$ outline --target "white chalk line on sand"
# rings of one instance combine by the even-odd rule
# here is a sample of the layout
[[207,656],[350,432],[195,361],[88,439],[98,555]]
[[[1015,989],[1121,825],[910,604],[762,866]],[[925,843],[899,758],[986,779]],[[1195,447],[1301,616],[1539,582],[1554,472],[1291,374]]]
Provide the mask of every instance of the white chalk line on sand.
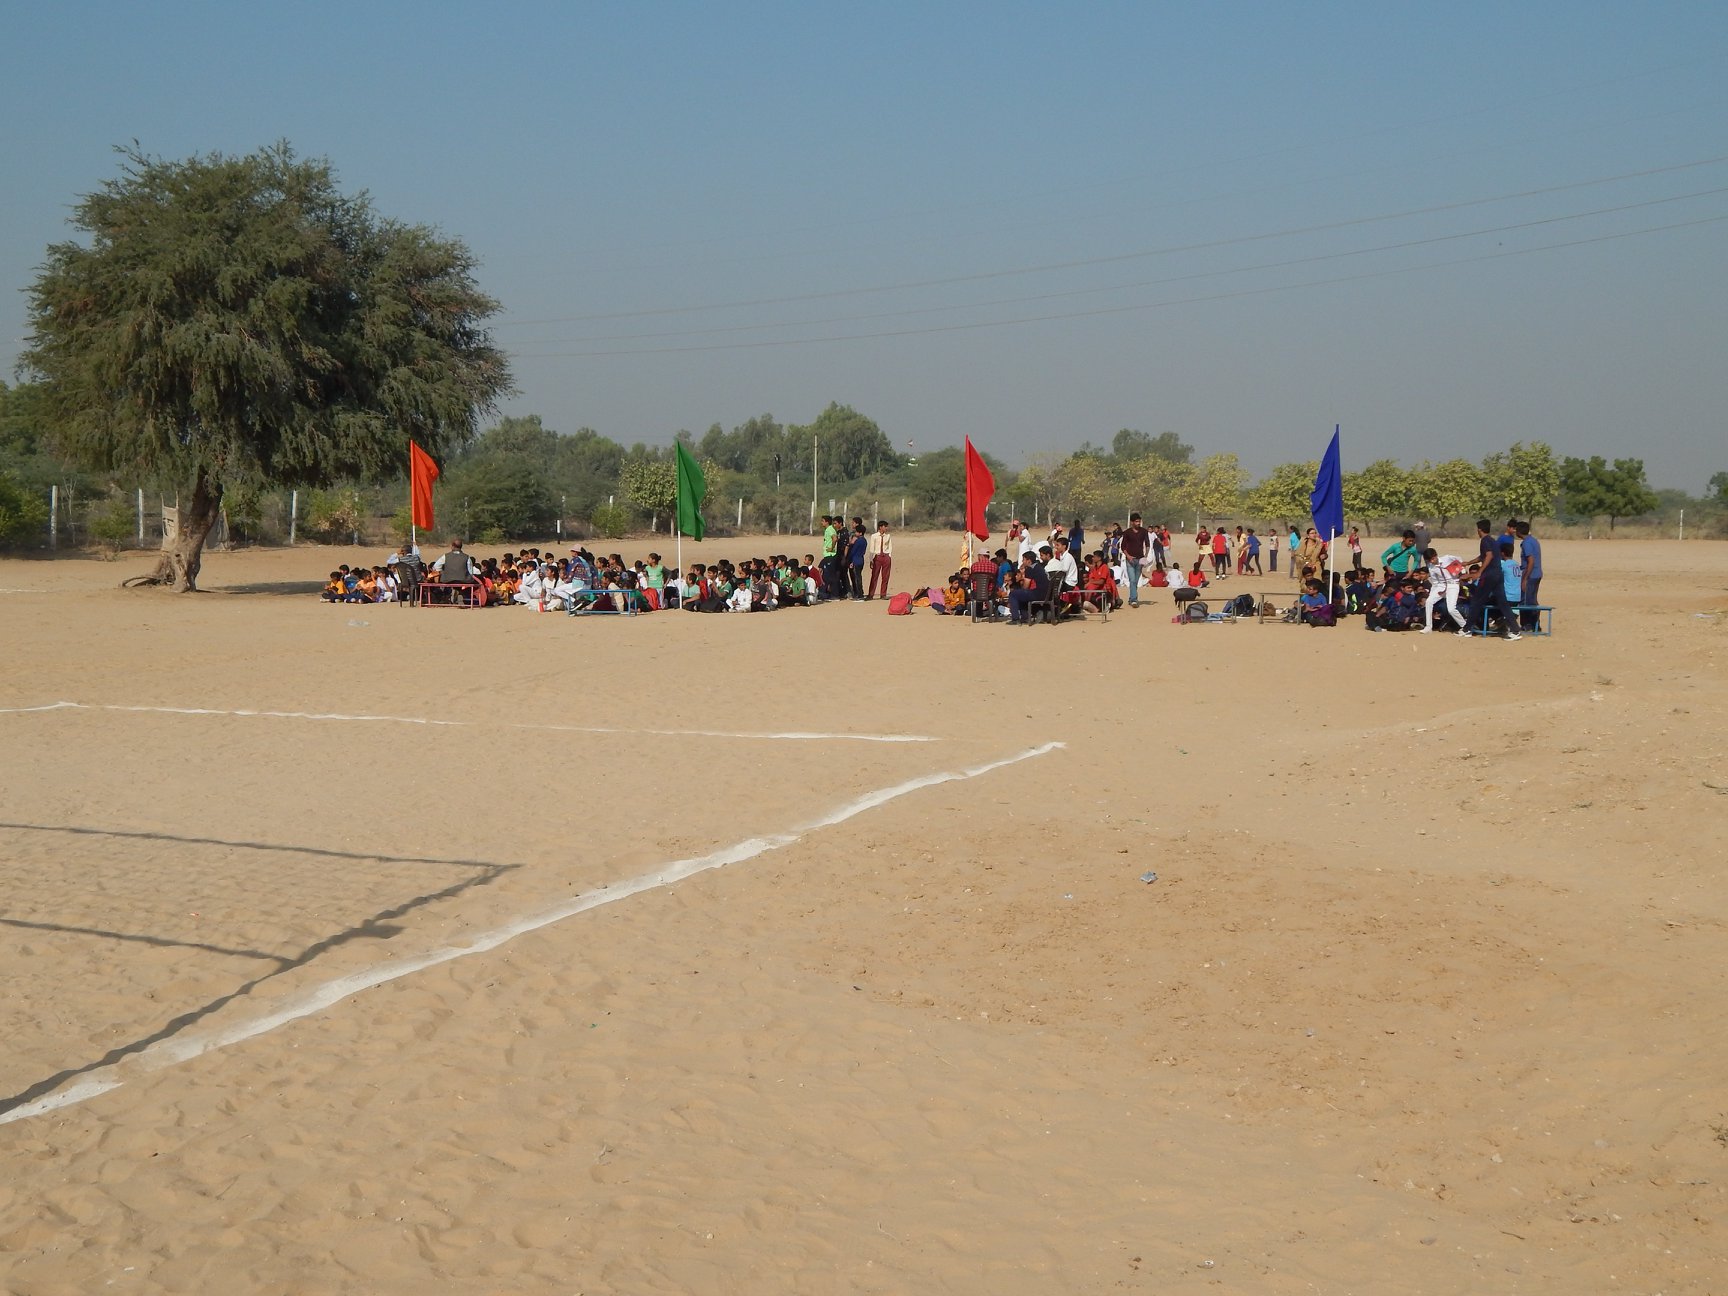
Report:
[[881,743],[921,743],[938,741],[925,735],[790,731],[786,732],[726,731],[691,729],[627,728],[540,723],[484,722],[370,714],[321,713],[249,709],[228,709],[112,704],[88,704],[68,700],[32,706],[0,708],[0,714],[24,714],[71,710],[96,710],[120,712],[344,722],[405,724],[432,727],[501,727],[519,730],[635,736],[700,737],[755,740],[850,741]]
[[156,1071],[259,1036],[333,1006],[364,991],[457,959],[493,950],[519,937],[586,912],[793,844],[812,832],[836,825],[916,791],[950,782],[969,780],[1064,748],[1065,743],[1051,742],[982,765],[924,775],[865,794],[801,826],[780,833],[750,838],[702,857],[672,862],[657,870],[592,890],[449,947],[383,964],[327,982],[292,997],[266,1014],[217,1028],[157,1042],[125,1060],[88,1074],[70,1086],[0,1114],[0,1125],[79,1104],[120,1087],[124,1081],[103,1074],[127,1063]]

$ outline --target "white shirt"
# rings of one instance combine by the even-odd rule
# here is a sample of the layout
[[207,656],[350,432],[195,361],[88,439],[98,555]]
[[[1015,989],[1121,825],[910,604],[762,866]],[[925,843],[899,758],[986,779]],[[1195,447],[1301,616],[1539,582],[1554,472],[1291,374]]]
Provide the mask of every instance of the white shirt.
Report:
[[1058,570],[1064,572],[1064,580],[1067,587],[1074,588],[1079,584],[1078,569],[1078,564],[1071,553],[1064,552],[1058,555],[1053,555],[1046,565],[1046,570],[1052,574]]

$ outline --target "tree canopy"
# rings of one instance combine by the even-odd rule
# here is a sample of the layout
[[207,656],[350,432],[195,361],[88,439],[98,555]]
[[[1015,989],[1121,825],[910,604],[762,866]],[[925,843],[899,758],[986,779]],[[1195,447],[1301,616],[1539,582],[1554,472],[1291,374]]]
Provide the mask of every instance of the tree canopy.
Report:
[[509,389],[508,367],[482,326],[498,305],[474,285],[474,259],[461,242],[375,215],[366,194],[343,195],[327,162],[299,159],[285,142],[243,157],[214,154],[170,162],[123,149],[121,174],[78,202],[71,221],[90,241],[54,244],[29,291],[31,332],[21,365],[42,380],[45,419],[59,450],[93,469],[138,473],[183,484],[179,536],[153,580],[194,589],[203,546],[227,485],[307,485],[399,475],[410,437],[436,456],[471,439],[478,415]]
[[1656,495],[1647,486],[1642,459],[1618,458],[1611,465],[1600,455],[1586,459],[1567,457],[1560,465],[1560,488],[1565,512],[1580,517],[1609,516],[1611,532],[1620,518],[1636,516],[1652,511],[1658,504]]

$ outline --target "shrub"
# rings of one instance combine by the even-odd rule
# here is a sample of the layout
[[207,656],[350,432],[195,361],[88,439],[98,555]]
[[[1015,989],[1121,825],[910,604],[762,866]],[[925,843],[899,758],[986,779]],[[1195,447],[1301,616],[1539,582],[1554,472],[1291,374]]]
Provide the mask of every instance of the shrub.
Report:
[[30,491],[20,486],[8,475],[0,474],[0,545],[18,546],[40,542],[47,526],[48,509],[42,493]]
[[590,519],[592,528],[596,535],[609,539],[618,539],[624,537],[630,529],[631,516],[629,510],[621,505],[607,504],[596,507]]

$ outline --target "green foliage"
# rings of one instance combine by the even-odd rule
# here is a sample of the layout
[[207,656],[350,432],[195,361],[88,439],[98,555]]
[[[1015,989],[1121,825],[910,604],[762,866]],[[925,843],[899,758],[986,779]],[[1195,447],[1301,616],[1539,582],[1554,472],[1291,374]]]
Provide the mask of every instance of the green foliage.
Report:
[[1180,496],[1180,502],[1203,517],[1222,517],[1234,515],[1240,510],[1246,475],[1234,453],[1222,453],[1208,456],[1198,467]]
[[30,333],[21,366],[43,380],[45,425],[68,458],[92,469],[174,480],[194,486],[181,516],[180,577],[191,589],[204,536],[216,513],[220,481],[315,485],[398,475],[410,436],[436,456],[473,436],[476,415],[510,387],[507,365],[481,325],[498,307],[473,284],[474,258],[460,242],[374,215],[367,197],[343,195],[327,162],[299,160],[287,144],[243,157],[215,154],[170,162],[125,149],[120,174],[78,202],[71,222],[88,240],[52,245],[29,292]]
[[1249,513],[1259,519],[1289,522],[1305,522],[1311,516],[1311,496],[1319,461],[1311,460],[1299,463],[1281,465],[1271,471],[1248,494],[1243,505]]
[[1496,516],[1503,512],[1508,515],[1527,518],[1552,516],[1561,486],[1559,463],[1547,443],[1533,442],[1528,447],[1516,441],[1508,450],[1487,456],[1482,465],[1485,495],[1483,502],[1485,510]]
[[348,544],[364,529],[366,514],[365,503],[358,488],[347,487],[333,490],[313,490],[306,498],[304,530],[310,537],[327,543]]
[[504,453],[489,453],[463,460],[450,474],[448,488],[441,491],[438,515],[444,528],[455,522],[458,529],[483,542],[544,537],[554,532],[558,506],[542,474],[523,457]]
[[22,486],[8,474],[0,472],[0,545],[11,547],[40,544],[46,536],[48,520],[48,507],[43,492]]
[[1708,484],[1711,498],[1720,503],[1728,504],[1728,470],[1711,475]]
[[813,435],[820,446],[820,472],[825,477],[836,482],[848,482],[897,467],[897,458],[891,444],[875,422],[846,405],[831,403],[810,426],[789,430],[795,439],[808,443]]
[[[917,467],[912,470],[910,494],[931,517],[960,517],[965,506],[965,466],[963,450],[957,447],[944,447],[919,456]],[[824,502],[818,506],[818,512],[826,511]]]
[[620,483],[627,498],[641,510],[655,514],[670,512],[676,506],[676,466],[670,458],[634,458],[624,464],[620,477]]
[[1486,505],[1487,488],[1483,473],[1476,465],[1465,459],[1452,459],[1438,464],[1420,463],[1408,473],[1410,514],[1416,519],[1433,519],[1443,527],[1453,518],[1479,514]]
[[590,521],[593,532],[598,536],[610,539],[618,539],[623,537],[629,532],[631,517],[628,509],[621,505],[611,504],[603,504],[592,510]]
[[1186,503],[1197,469],[1191,464],[1154,454],[1125,464],[1120,470],[1125,507],[1123,511],[1140,511],[1148,523],[1171,519],[1188,508]]
[[1154,438],[1135,429],[1122,429],[1116,433],[1112,443],[1112,454],[1115,460],[1123,464],[1148,457],[1155,457],[1174,464],[1187,464],[1192,462],[1194,447],[1184,442],[1174,431],[1165,431]]
[[1120,487],[1105,461],[1088,454],[1074,454],[1063,462],[1052,475],[1053,495],[1062,512],[1083,518],[1094,515],[1108,496],[1121,494]]
[[1643,460],[1627,458],[1614,460],[1610,466],[1601,455],[1586,459],[1567,457],[1560,466],[1560,490],[1565,513],[1582,518],[1609,516],[1611,532],[1620,518],[1638,516],[1655,510],[1659,500],[1647,485]]
[[231,536],[235,541],[254,542],[262,538],[264,515],[264,493],[257,484],[248,482],[230,486],[224,491],[223,506]]
[[115,493],[104,501],[87,523],[87,532],[112,558],[134,541],[137,533],[137,519],[135,503]]
[[1359,472],[1345,474],[1342,485],[1345,513],[1351,517],[1367,520],[1377,520],[1402,517],[1408,513],[1411,490],[1408,475],[1393,460],[1383,459],[1371,463]]

